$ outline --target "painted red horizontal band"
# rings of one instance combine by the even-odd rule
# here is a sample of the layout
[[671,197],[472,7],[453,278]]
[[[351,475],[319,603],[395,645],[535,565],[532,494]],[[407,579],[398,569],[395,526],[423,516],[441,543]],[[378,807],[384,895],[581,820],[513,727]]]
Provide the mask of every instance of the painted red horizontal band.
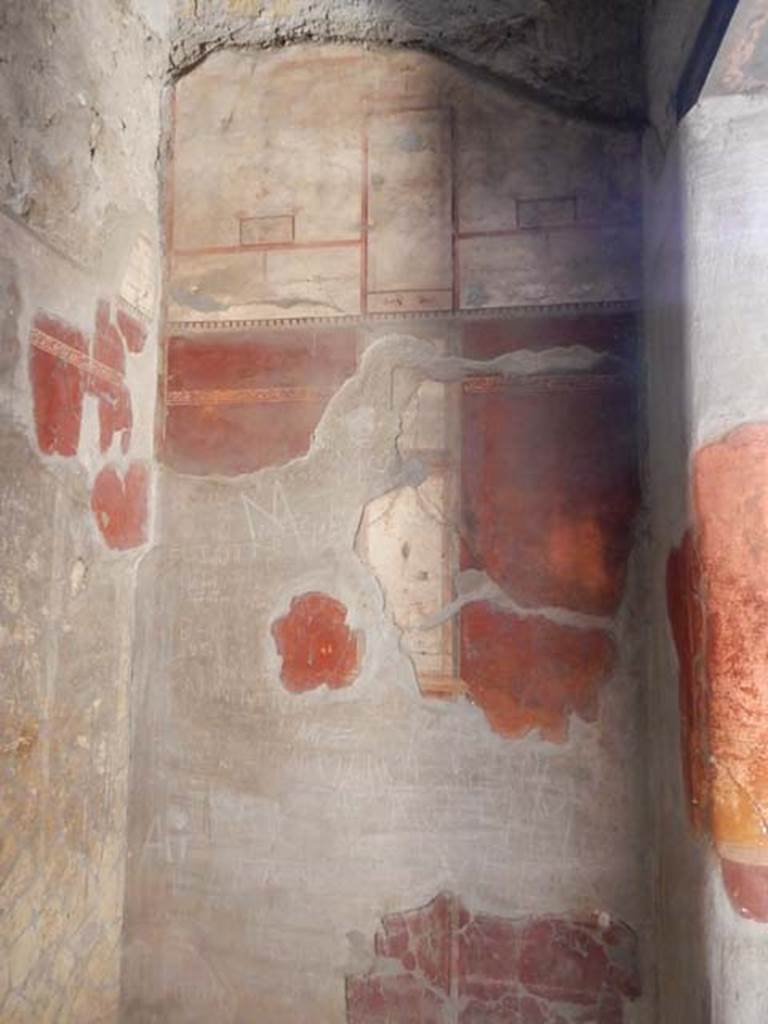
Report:
[[170,391],[167,396],[167,406],[204,406],[267,403],[298,403],[326,401],[333,393],[334,389],[299,386],[275,386],[270,387],[231,389],[191,389]]
[[30,335],[30,341],[33,347],[46,352],[65,363],[75,366],[84,372],[119,387],[123,384],[125,378],[122,374],[52,336],[42,331],[38,328],[33,328]]

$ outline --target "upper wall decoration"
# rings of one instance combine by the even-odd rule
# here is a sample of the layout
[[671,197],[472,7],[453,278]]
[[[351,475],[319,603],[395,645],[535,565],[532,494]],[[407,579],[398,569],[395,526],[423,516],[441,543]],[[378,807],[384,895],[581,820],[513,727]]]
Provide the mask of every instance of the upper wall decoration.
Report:
[[637,295],[636,140],[633,135],[569,119],[471,77],[427,55],[414,52],[369,52],[358,48],[301,46],[275,54],[221,52],[177,84],[169,218],[171,226],[170,321],[199,325],[348,318],[397,314],[440,314],[518,306],[634,299]]

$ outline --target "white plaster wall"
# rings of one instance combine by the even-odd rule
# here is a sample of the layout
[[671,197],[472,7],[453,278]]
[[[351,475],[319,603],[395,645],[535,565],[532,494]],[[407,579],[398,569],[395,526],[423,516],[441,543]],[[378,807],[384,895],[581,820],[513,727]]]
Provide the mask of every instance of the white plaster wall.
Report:
[[657,174],[653,154],[646,164],[646,339],[648,364],[649,488],[652,517],[652,585],[654,613],[649,658],[649,709],[654,817],[656,942],[661,1023],[763,1024],[768,1017],[768,927],[745,920],[733,910],[724,891],[717,859],[707,839],[694,837],[687,819],[682,779],[677,696],[677,663],[668,622],[665,589],[666,560],[689,523],[688,470],[695,449],[740,424],[768,419],[768,163],[768,102],[759,96],[706,97],[687,115],[668,148],[662,172]]

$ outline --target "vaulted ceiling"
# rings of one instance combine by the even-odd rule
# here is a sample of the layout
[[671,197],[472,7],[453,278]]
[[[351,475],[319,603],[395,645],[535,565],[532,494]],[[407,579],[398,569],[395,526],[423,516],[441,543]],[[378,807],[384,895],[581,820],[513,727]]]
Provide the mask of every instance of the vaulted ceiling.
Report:
[[642,26],[645,4],[637,0],[363,0],[177,0],[172,46],[172,63],[179,71],[195,64],[209,51],[231,45],[271,46],[300,41],[358,41],[367,43],[419,46],[503,79],[510,88],[572,113],[608,121],[641,122],[644,112],[642,57]]

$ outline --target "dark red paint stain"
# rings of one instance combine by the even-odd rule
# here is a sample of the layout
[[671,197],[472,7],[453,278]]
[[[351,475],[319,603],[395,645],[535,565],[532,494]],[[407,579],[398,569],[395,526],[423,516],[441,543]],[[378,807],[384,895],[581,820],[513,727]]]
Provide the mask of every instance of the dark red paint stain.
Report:
[[690,529],[685,535],[679,548],[673,549],[668,557],[666,581],[668,614],[678,657],[679,671],[679,701],[683,774],[692,822],[697,829],[705,827],[708,803],[709,757],[707,747],[706,709],[707,701],[703,662],[704,644],[704,621],[702,605],[700,561]]
[[122,550],[136,547],[145,543],[147,539],[149,480],[148,466],[141,462],[133,462],[123,478],[115,466],[108,466],[102,469],[95,479],[92,491],[91,506],[96,522],[105,541],[110,548]]
[[565,627],[539,616],[523,617],[496,608],[489,603],[475,602],[462,608],[460,622],[461,648],[461,676],[471,700],[480,706],[494,729],[507,737],[519,737],[536,728],[544,739],[561,743],[567,736],[569,717],[573,712],[586,721],[594,721],[597,715],[599,687],[614,667],[615,649],[610,636],[602,630]]
[[118,308],[116,314],[117,326],[125,342],[128,351],[135,354],[141,353],[145,346],[147,334],[147,328],[142,322],[122,309]]
[[359,636],[346,625],[347,608],[339,601],[323,593],[309,593],[293,599],[288,614],[272,623],[272,631],[282,662],[281,679],[286,689],[295,693],[304,692],[325,685],[333,689],[341,688],[350,684],[358,674],[360,651]]
[[587,613],[610,616],[618,609],[624,585],[633,518],[639,502],[632,389],[617,378],[588,375],[570,375],[517,381],[499,379],[484,391],[466,382],[463,395],[462,507],[465,568],[483,569],[501,586],[524,605],[556,605]]
[[448,1024],[455,1021],[464,1024],[622,1024],[624,1000],[638,999],[641,990],[637,964],[637,937],[625,924],[595,915],[585,918],[551,916],[516,920],[482,914],[470,914],[456,897],[446,892],[420,909],[385,916],[375,938],[376,963],[367,973],[346,978],[347,1024]]
[[762,923],[768,923],[768,865],[746,864],[723,859],[721,865],[724,885],[734,909],[743,916]]
[[356,369],[357,332],[349,329],[261,329],[235,334],[206,333],[195,337],[173,337],[168,341],[167,404],[163,453],[165,462],[184,472],[237,474],[283,463],[308,452],[314,431],[331,396]]
[[[72,456],[77,453],[80,434],[83,399],[85,393],[87,373],[83,361],[87,362],[88,342],[84,333],[53,316],[40,313],[33,322],[32,344],[30,348],[30,368],[37,439],[41,452],[51,455]],[[49,338],[62,346],[62,357],[40,347],[35,342],[35,331],[44,334],[43,344]],[[70,353],[81,357],[81,364],[63,357]]]

